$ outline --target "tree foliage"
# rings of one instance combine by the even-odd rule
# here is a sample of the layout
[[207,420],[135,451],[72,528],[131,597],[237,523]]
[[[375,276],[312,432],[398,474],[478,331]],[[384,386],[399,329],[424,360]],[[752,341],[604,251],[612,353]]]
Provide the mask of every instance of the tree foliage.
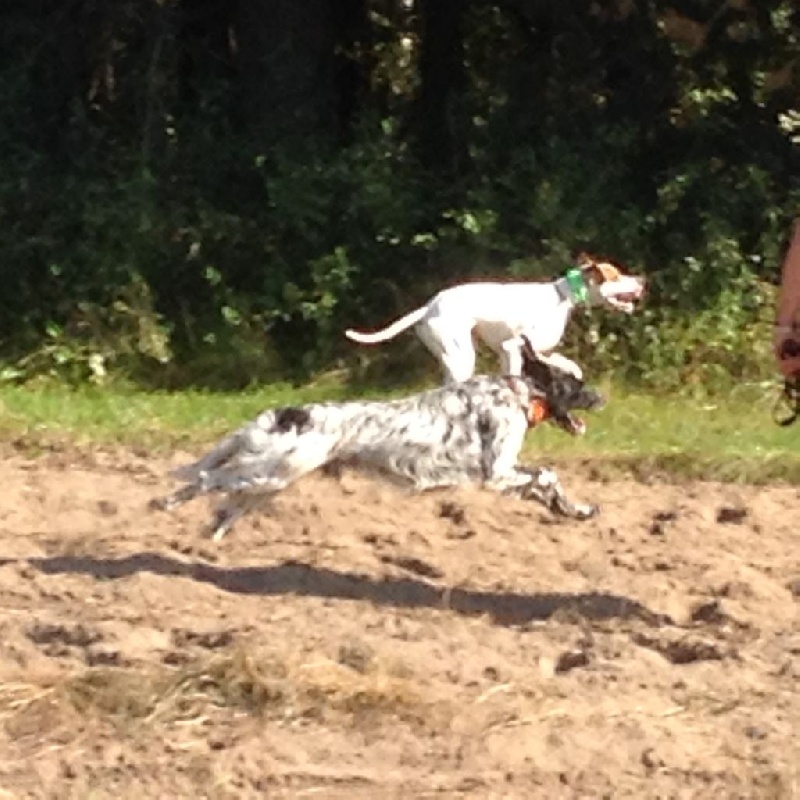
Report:
[[382,363],[404,378],[430,361],[399,343],[375,352],[352,348],[340,333],[349,324],[381,325],[443,285],[476,276],[545,278],[563,270],[579,247],[605,253],[651,277],[647,310],[625,321],[603,312],[579,317],[566,344],[587,366],[662,385],[754,377],[762,373],[770,292],[788,219],[800,209],[800,8],[791,0],[310,0],[114,0],[33,0],[2,11],[0,49],[0,376],[22,380],[44,374],[99,382],[118,373],[159,385],[238,385],[279,375],[301,377],[345,361],[377,380]]

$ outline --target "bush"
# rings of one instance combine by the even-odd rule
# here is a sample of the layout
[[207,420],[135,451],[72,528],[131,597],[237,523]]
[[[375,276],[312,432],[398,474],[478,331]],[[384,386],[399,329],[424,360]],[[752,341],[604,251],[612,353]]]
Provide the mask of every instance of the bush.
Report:
[[565,271],[575,250],[585,248],[615,257],[635,272],[648,275],[650,289],[645,309],[629,318],[606,312],[576,313],[564,346],[589,370],[662,390],[693,386],[712,389],[771,376],[768,326],[773,298],[766,280],[776,274],[778,244],[786,221],[766,174],[754,168],[716,171],[692,162],[645,183],[629,157],[636,144],[610,127],[590,139],[556,139],[502,153],[492,147],[475,154],[473,173],[457,185],[436,184],[390,128],[375,123],[340,150],[313,144],[294,151],[259,153],[253,143],[232,137],[210,165],[201,142],[187,143],[155,172],[143,172],[135,157],[74,165],[54,173],[34,157],[5,159],[0,192],[6,210],[0,235],[4,291],[0,305],[5,380],[23,381],[43,376],[76,382],[127,378],[158,386],[200,385],[231,388],[282,378],[305,380],[317,372],[346,365],[355,380],[399,383],[438,376],[435,365],[412,338],[375,350],[354,347],[340,334],[349,325],[379,325],[424,301],[441,286],[473,278],[545,279]]

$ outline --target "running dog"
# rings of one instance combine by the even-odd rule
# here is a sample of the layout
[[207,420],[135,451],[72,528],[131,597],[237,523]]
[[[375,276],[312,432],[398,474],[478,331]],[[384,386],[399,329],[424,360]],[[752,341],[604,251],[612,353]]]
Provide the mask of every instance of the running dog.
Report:
[[483,341],[500,359],[502,374],[522,375],[523,340],[527,340],[545,361],[581,377],[581,370],[573,361],[553,352],[562,339],[572,310],[577,306],[606,306],[630,314],[645,290],[645,278],[626,275],[613,263],[584,254],[578,256],[576,266],[566,271],[564,275],[549,283],[533,282],[501,283],[484,282],[460,284],[439,292],[426,304],[377,332],[367,333],[349,329],[344,333],[350,340],[363,344],[374,344],[386,341],[413,326],[424,344],[440,363],[447,382],[459,383],[474,375],[476,357],[473,334]]
[[473,484],[540,502],[556,513],[581,520],[594,516],[599,510],[595,505],[570,503],[552,470],[520,466],[518,459],[527,430],[549,420],[575,436],[584,433],[585,426],[572,410],[600,408],[604,398],[573,375],[543,362],[526,346],[521,376],[479,376],[458,384],[444,386],[403,399],[384,402],[323,403],[267,410],[220,442],[208,455],[172,473],[187,484],[165,498],[153,500],[152,507],[169,511],[207,492],[226,496],[215,511],[209,534],[218,542],[244,514],[268,505],[271,497],[313,470],[343,465],[401,481],[417,490]]

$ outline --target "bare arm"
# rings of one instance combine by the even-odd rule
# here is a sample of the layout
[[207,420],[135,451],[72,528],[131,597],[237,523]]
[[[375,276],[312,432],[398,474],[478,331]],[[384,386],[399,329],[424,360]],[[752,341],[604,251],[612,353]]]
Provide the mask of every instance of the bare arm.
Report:
[[794,324],[800,323],[800,217],[794,223],[789,245],[782,267],[781,283],[779,293],[774,341],[775,353],[780,371],[787,376],[797,373],[800,369],[800,358],[780,359],[779,350],[786,339],[792,338],[800,342],[800,330],[792,330]]

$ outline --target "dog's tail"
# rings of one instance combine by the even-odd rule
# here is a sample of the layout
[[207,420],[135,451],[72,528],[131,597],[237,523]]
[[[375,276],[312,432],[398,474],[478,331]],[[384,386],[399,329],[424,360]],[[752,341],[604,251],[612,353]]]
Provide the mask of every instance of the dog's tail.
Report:
[[373,344],[382,342],[392,338],[421,320],[427,312],[427,306],[422,306],[397,320],[386,328],[372,333],[363,333],[349,328],[345,333],[346,337],[361,344]]

